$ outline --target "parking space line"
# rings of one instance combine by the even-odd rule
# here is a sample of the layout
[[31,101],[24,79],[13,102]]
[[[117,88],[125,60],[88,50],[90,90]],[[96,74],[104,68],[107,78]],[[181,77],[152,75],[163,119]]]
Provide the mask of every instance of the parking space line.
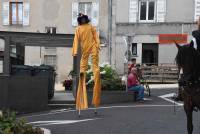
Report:
[[181,103],[179,103],[173,100],[169,99],[170,97],[174,97],[175,95],[175,93],[171,93],[167,94],[159,96],[160,98],[164,99],[164,100],[175,104],[179,106],[183,106],[183,104]]

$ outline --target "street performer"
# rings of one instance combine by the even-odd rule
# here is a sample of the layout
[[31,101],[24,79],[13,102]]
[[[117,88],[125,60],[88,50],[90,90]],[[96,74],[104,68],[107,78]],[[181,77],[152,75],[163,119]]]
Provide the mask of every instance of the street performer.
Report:
[[81,13],[80,12],[77,19],[78,23],[78,26],[76,27],[74,40],[73,44],[72,53],[73,57],[78,55],[78,49],[80,44],[81,51],[80,70],[80,75],[79,82],[76,99],[76,109],[79,110],[79,116],[80,114],[80,110],[83,110],[88,108],[88,104],[86,88],[86,81],[85,83],[86,77],[86,72],[88,69],[88,59],[91,54],[92,62],[92,67],[94,78],[94,84],[93,95],[92,104],[94,107],[98,107],[100,105],[101,87],[100,75],[99,62],[100,41],[96,30],[90,23],[88,16]]

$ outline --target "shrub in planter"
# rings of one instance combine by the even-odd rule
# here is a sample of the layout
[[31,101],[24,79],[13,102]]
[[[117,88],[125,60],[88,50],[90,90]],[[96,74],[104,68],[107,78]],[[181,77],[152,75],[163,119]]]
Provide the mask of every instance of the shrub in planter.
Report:
[[124,90],[127,88],[125,86],[121,84],[121,79],[113,79],[106,78],[102,79],[101,83],[102,81],[102,90],[108,90],[113,91],[116,90],[114,91],[120,90]]
[[[121,84],[121,80],[119,76],[115,70],[115,69],[112,68],[109,64],[105,63],[104,63],[100,65],[100,69],[101,79],[102,90],[125,90],[125,86]],[[89,65],[89,70],[87,71],[86,80],[87,88],[92,89],[94,84],[93,77],[94,77],[92,72],[91,65]]]
[[0,111],[0,134],[44,134],[44,132],[39,128],[32,128],[34,127],[28,124],[26,124],[26,121],[22,119],[17,121],[15,112],[5,111],[4,112]]

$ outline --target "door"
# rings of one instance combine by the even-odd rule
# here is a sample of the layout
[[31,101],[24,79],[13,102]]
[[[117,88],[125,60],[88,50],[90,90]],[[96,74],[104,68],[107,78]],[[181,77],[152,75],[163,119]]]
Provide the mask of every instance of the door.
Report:
[[150,64],[150,65],[154,64],[158,64],[158,43],[143,43],[142,46],[142,63]]

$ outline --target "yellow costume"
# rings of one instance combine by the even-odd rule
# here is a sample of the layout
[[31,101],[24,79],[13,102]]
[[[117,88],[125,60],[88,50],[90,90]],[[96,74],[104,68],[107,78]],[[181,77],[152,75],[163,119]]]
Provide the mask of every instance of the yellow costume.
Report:
[[100,71],[98,63],[99,63],[99,57],[100,43],[98,35],[95,28],[92,25],[88,24],[83,24],[85,25],[80,25],[76,28],[73,46],[72,51],[72,55],[75,56],[77,55],[78,51],[78,45],[82,46],[81,47],[81,52],[80,71],[79,85],[78,86],[76,101],[76,109],[82,110],[88,108],[87,94],[86,90],[86,86],[85,82],[86,78],[86,72],[88,68],[88,59],[91,54],[92,60],[92,68],[94,76],[94,84],[93,95],[92,104],[96,107],[98,107],[100,104],[101,87],[100,76]]

